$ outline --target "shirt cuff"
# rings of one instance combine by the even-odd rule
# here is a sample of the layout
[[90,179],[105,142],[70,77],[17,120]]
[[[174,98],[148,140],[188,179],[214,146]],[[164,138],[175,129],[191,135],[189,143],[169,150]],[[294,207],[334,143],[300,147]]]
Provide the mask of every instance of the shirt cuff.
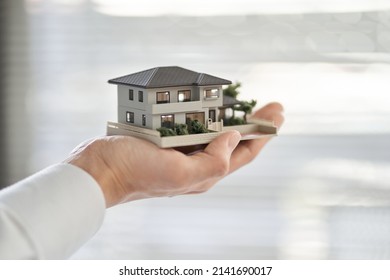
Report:
[[[5,209],[19,229],[25,241],[18,244],[25,244],[26,239],[31,247],[27,257],[42,259],[60,259],[67,258],[72,254],[94,235],[103,222],[105,210],[105,202],[103,194],[97,182],[85,171],[71,164],[58,164],[47,168],[2,191],[0,197],[0,208]],[[9,240],[15,242],[14,250],[18,247],[17,240]],[[17,259],[25,257],[17,255]],[[25,250],[20,248],[22,254]]]

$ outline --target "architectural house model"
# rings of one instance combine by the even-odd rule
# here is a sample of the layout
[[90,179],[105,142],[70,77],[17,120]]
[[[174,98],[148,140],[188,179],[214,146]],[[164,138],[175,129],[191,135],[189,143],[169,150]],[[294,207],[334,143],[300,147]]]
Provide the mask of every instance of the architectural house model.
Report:
[[[238,130],[242,133],[251,135],[243,138],[253,139],[262,136],[276,135],[276,129],[271,122],[263,121],[257,124],[243,125],[235,127],[224,127],[222,120],[226,107],[237,102],[223,96],[222,86],[231,84],[231,81],[206,74],[196,72],[175,66],[158,67],[120,77],[107,81],[118,86],[117,94],[118,100],[118,123],[109,122],[107,128],[107,135],[121,134],[139,137],[150,141],[161,147],[169,147],[191,145],[207,143],[225,131],[231,129]],[[156,130],[162,127],[174,129],[175,124],[188,124],[195,120],[206,126],[211,133],[165,137],[160,137],[160,133]],[[224,104],[224,100],[229,101],[228,105]]]

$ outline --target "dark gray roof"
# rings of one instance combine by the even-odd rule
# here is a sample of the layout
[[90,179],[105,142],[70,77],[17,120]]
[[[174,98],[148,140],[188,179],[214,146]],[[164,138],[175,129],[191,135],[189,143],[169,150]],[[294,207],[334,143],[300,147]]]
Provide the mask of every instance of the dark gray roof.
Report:
[[225,95],[223,95],[223,107],[231,107],[233,106],[241,103],[242,102],[233,97]]
[[226,85],[233,83],[230,81],[206,74],[196,72],[176,66],[169,66],[167,67],[158,67],[127,75],[109,80],[108,82],[114,84],[119,84],[135,86],[145,88],[175,87],[178,86],[190,86],[195,85],[197,86]]

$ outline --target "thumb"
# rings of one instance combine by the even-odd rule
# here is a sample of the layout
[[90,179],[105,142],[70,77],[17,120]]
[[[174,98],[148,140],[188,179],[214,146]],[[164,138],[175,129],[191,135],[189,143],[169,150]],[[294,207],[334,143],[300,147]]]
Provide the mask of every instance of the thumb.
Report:
[[205,148],[204,152],[209,155],[219,158],[224,159],[230,159],[230,157],[233,151],[236,147],[241,139],[241,134],[237,131],[228,131],[215,139]]
[[210,143],[203,152],[198,153],[190,156],[197,161],[196,165],[198,170],[198,180],[207,179],[215,177],[221,177],[227,174],[229,170],[230,164],[230,158],[233,151],[236,147],[240,141],[241,137],[240,133],[236,131],[229,131],[219,136]]

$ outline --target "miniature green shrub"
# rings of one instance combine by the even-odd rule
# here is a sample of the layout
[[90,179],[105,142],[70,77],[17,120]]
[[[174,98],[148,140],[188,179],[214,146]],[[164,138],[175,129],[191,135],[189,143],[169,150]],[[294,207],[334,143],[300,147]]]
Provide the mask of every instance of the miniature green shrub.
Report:
[[175,129],[176,135],[188,135],[189,133],[188,128],[186,124],[175,124]]
[[175,136],[177,135],[175,130],[174,130],[170,128],[165,127],[161,127],[156,130],[160,132],[160,136],[162,137]]
[[194,134],[207,133],[209,132],[205,126],[197,120],[194,120],[190,122],[188,126],[185,124],[175,124],[175,125],[174,129],[169,128],[165,127],[161,127],[156,130],[160,132],[160,137],[176,136]]
[[189,134],[193,134],[208,133],[208,131],[206,127],[200,122],[197,120],[193,120],[189,123],[188,128]]
[[224,125],[226,126],[230,126],[241,125],[246,124],[245,120],[241,118],[235,118],[237,117],[233,118],[234,117],[224,120]]

